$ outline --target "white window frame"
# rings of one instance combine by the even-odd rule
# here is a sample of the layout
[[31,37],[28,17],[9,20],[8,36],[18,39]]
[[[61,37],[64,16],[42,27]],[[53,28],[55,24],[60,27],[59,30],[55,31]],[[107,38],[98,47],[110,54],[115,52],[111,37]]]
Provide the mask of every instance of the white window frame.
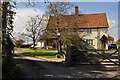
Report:
[[94,42],[93,41],[95,40],[91,39],[86,39],[86,42],[90,45],[94,45]]

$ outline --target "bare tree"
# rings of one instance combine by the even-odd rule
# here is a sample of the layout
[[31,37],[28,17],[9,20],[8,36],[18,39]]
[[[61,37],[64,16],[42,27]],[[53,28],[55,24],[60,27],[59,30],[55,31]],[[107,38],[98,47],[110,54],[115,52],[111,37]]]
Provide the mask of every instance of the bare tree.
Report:
[[[86,21],[85,17],[87,16],[81,14],[81,15],[79,13],[78,7],[76,5],[75,10],[75,15],[77,15],[77,16],[73,16],[65,17],[68,16],[69,12],[68,14],[69,9],[73,8],[74,6],[74,4],[67,2],[50,2],[47,0],[46,1],[46,3],[50,3],[48,5],[48,11],[46,11],[46,14],[50,15],[48,16],[53,16],[54,19],[51,19],[50,23],[54,24],[54,29],[46,30],[52,33],[55,33],[56,35],[57,31],[60,32],[61,36],[60,34],[60,39],[58,39],[58,42],[60,46],[60,52],[62,52],[62,48],[61,46],[63,41],[67,40],[66,39],[71,37],[71,35],[78,34],[80,39],[84,39],[82,38],[87,34],[85,33],[84,32],[79,30],[77,26],[78,22],[77,24],[78,20],[80,25],[81,25],[85,23]],[[82,16],[82,18],[84,17],[84,22],[83,19],[78,19],[80,18],[77,17],[80,16]],[[75,23],[70,23],[69,19],[70,20],[71,20]],[[74,28],[75,29],[71,28],[71,24],[73,28],[74,26]],[[57,20],[54,20],[55,19]]]
[[35,16],[37,17],[31,17],[29,21],[28,21],[26,26],[27,26],[26,30],[27,32],[23,34],[31,38],[33,42],[33,47],[35,47],[36,42],[40,36],[41,36],[44,31],[46,27],[47,20],[48,20],[45,16],[45,15],[40,16],[40,15]]
[[[45,3],[48,3],[47,9],[48,9],[46,12],[47,15],[50,16],[56,16],[56,18],[57,19],[58,16],[59,18],[59,15],[64,15],[68,14],[68,10],[73,7],[73,4],[68,2],[50,2],[49,0],[45,0]],[[61,40],[61,38],[60,40],[58,36],[58,53],[62,53]],[[56,31],[51,31],[56,33],[60,32],[61,34],[61,30],[62,31],[60,26],[61,24],[60,25],[58,20],[57,23],[56,22],[57,26],[57,27]],[[52,30],[47,30],[50,31]],[[55,20],[55,21],[56,21],[56,20]]]
[[47,13],[49,16],[53,16],[56,15],[54,16],[59,15],[63,15],[68,14],[68,10],[74,6],[72,3],[68,2],[50,2],[47,0],[45,0],[45,3],[48,3],[47,9],[49,10],[46,11],[46,15]]

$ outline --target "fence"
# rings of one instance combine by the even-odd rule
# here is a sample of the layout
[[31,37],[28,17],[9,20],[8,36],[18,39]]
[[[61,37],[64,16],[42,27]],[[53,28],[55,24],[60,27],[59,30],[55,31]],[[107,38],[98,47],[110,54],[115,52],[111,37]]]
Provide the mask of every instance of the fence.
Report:
[[[102,59],[96,60],[96,58],[94,62],[93,60],[92,62],[88,60],[89,63],[93,64],[97,64],[97,63],[102,61],[106,59],[115,64],[115,65],[119,65],[120,67],[120,47],[116,50],[113,52],[109,54],[105,53],[108,51],[110,52],[110,50],[79,50],[75,48],[77,47],[71,46],[67,46],[66,55],[66,60],[65,61],[67,66],[71,66],[77,63],[78,61],[83,60],[84,60],[90,56],[89,54],[86,55],[85,53],[89,52],[93,52],[97,54],[97,56],[98,56]],[[114,55],[115,54],[119,55],[117,56],[118,60],[118,63],[117,63],[111,59],[112,55]]]

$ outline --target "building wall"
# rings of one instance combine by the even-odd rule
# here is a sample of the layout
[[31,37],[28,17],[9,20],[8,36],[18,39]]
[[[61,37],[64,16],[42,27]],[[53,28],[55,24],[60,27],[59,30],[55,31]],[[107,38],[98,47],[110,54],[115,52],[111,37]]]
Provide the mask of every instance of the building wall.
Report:
[[[98,46],[102,45],[101,44],[100,39],[104,34],[107,38],[108,36],[108,29],[106,28],[103,28],[99,29],[97,30],[97,29],[90,29],[93,31],[90,33],[86,33],[86,37],[85,35],[84,40],[90,39],[93,40],[93,44],[92,47],[95,47],[93,48],[98,49]],[[108,44],[106,44],[106,50],[108,48]],[[98,32],[98,30],[99,30],[100,34]],[[99,36],[98,38],[98,34],[99,34]],[[99,44],[98,42],[99,39]]]
[[[87,33],[87,29],[82,29],[83,31],[82,33],[80,33],[81,29],[80,29],[80,31],[78,31],[79,33],[80,37],[81,35],[85,35],[85,37],[82,39],[87,40],[90,39],[93,40],[93,45],[92,46],[89,46],[89,48],[95,48],[95,49],[98,49],[99,48],[99,50],[102,44],[101,44],[100,39],[104,34],[106,37],[108,37],[108,28],[100,28],[100,29],[91,29],[92,31],[91,33]],[[45,44],[45,42],[44,41],[42,41],[37,44],[41,49],[42,47],[46,47],[46,50],[48,47],[51,47],[52,45]],[[106,43],[106,49],[108,49],[108,43]],[[54,40],[52,40],[52,44],[53,42],[55,43],[57,43],[57,42],[54,42]],[[51,43],[51,41],[47,41],[50,44]],[[99,37],[98,37],[98,34],[99,34]],[[56,46],[55,48],[57,48]],[[55,44],[57,46],[56,44]],[[98,47],[98,46],[100,46]],[[83,32],[84,32],[84,33]],[[99,33],[98,33],[99,32]],[[45,46],[46,45],[46,46]],[[53,47],[52,48],[53,48]]]
[[[100,35],[101,33],[100,38],[104,35],[108,38],[108,29],[106,28],[107,29],[103,28],[104,29],[100,29]],[[108,49],[108,40],[106,44],[106,49]]]
[[41,42],[38,42],[36,47],[39,48],[41,48],[41,50],[44,46],[44,41],[39,41]]

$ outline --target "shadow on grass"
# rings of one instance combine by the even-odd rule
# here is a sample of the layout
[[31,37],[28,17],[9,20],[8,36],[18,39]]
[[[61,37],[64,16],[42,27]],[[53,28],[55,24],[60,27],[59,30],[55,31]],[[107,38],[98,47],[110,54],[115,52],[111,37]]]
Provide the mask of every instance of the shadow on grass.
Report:
[[23,54],[27,55],[36,56],[55,56],[56,54],[56,53],[44,52],[24,52]]

